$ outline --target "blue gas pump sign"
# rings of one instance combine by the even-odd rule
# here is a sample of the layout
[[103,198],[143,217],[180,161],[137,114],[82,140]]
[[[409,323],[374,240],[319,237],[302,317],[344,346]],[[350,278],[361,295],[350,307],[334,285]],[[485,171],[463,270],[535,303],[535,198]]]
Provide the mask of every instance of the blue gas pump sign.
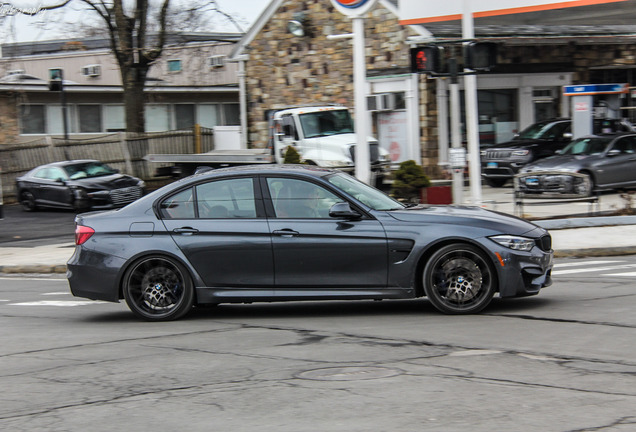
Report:
[[599,95],[602,94],[615,94],[628,93],[629,89],[629,84],[587,84],[585,85],[571,85],[563,87],[563,96]]

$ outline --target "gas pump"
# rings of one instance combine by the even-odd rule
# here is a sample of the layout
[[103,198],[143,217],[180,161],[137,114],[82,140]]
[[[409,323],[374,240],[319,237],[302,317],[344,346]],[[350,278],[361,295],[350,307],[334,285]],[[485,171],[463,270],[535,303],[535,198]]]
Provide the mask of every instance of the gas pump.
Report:
[[572,127],[573,138],[577,138],[595,133],[608,133],[620,131],[620,115],[621,97],[629,92],[629,84],[588,84],[565,86],[562,95],[571,97]]

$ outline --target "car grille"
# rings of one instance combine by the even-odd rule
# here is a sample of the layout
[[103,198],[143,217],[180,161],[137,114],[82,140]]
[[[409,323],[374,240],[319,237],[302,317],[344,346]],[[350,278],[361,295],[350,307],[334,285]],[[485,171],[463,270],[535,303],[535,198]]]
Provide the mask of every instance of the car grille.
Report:
[[541,250],[545,252],[549,252],[551,250],[552,246],[551,235],[547,234],[536,240],[537,245]]
[[485,154],[485,159],[506,159],[510,158],[512,154],[512,150],[487,150]]
[[143,192],[141,188],[137,186],[130,187],[112,190],[110,193],[112,203],[116,206],[122,206],[130,203],[138,199],[142,196]]
[[[379,159],[379,144],[375,143],[377,144],[370,144],[369,147],[370,159],[371,163],[376,163]],[[350,149],[350,153],[351,159],[355,161],[355,146],[351,146]]]

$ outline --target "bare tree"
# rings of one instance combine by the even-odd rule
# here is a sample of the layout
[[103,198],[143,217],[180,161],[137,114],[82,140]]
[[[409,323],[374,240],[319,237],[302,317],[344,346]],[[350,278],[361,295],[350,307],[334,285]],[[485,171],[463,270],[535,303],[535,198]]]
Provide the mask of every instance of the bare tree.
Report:
[[[196,0],[178,4],[178,8],[171,10],[171,0],[152,1],[146,0],[125,1],[121,0],[77,0],[89,10],[94,12],[99,18],[100,26],[107,31],[112,51],[119,66],[124,94],[126,128],[127,132],[145,132],[144,89],[149,69],[161,56],[166,45],[170,28],[187,28],[192,31],[206,27],[207,22],[206,18],[215,14],[220,15],[231,22],[241,33],[242,30],[235,19],[230,15],[220,10],[215,0]],[[67,6],[72,0],[57,0],[56,4],[40,7],[40,10],[55,10]]]

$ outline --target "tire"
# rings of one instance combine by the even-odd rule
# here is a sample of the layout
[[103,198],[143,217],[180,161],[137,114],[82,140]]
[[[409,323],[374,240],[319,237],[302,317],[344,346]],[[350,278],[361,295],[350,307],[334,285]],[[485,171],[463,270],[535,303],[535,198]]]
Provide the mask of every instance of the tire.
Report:
[[137,261],[126,271],[123,280],[123,292],[126,303],[132,312],[139,317],[148,321],[167,321],[179,319],[190,311],[194,303],[194,290],[191,278],[183,266],[174,260],[163,256],[150,256]]
[[590,175],[585,173],[580,173],[585,176],[579,179],[575,178],[576,181],[573,185],[573,192],[577,195],[584,197],[588,197],[592,196],[595,187],[593,179]]
[[508,179],[491,178],[487,178],[489,179],[486,179],[486,183],[491,187],[498,188],[502,187],[507,183]]
[[29,191],[23,191],[20,195],[20,201],[23,210],[28,212],[32,212],[37,210],[37,207],[34,195]]
[[440,312],[448,314],[465,314],[476,313],[484,309],[490,302],[497,289],[497,282],[495,272],[481,251],[473,246],[465,244],[452,244],[444,247],[434,253],[426,264],[423,273],[423,281],[425,293],[429,300]]

